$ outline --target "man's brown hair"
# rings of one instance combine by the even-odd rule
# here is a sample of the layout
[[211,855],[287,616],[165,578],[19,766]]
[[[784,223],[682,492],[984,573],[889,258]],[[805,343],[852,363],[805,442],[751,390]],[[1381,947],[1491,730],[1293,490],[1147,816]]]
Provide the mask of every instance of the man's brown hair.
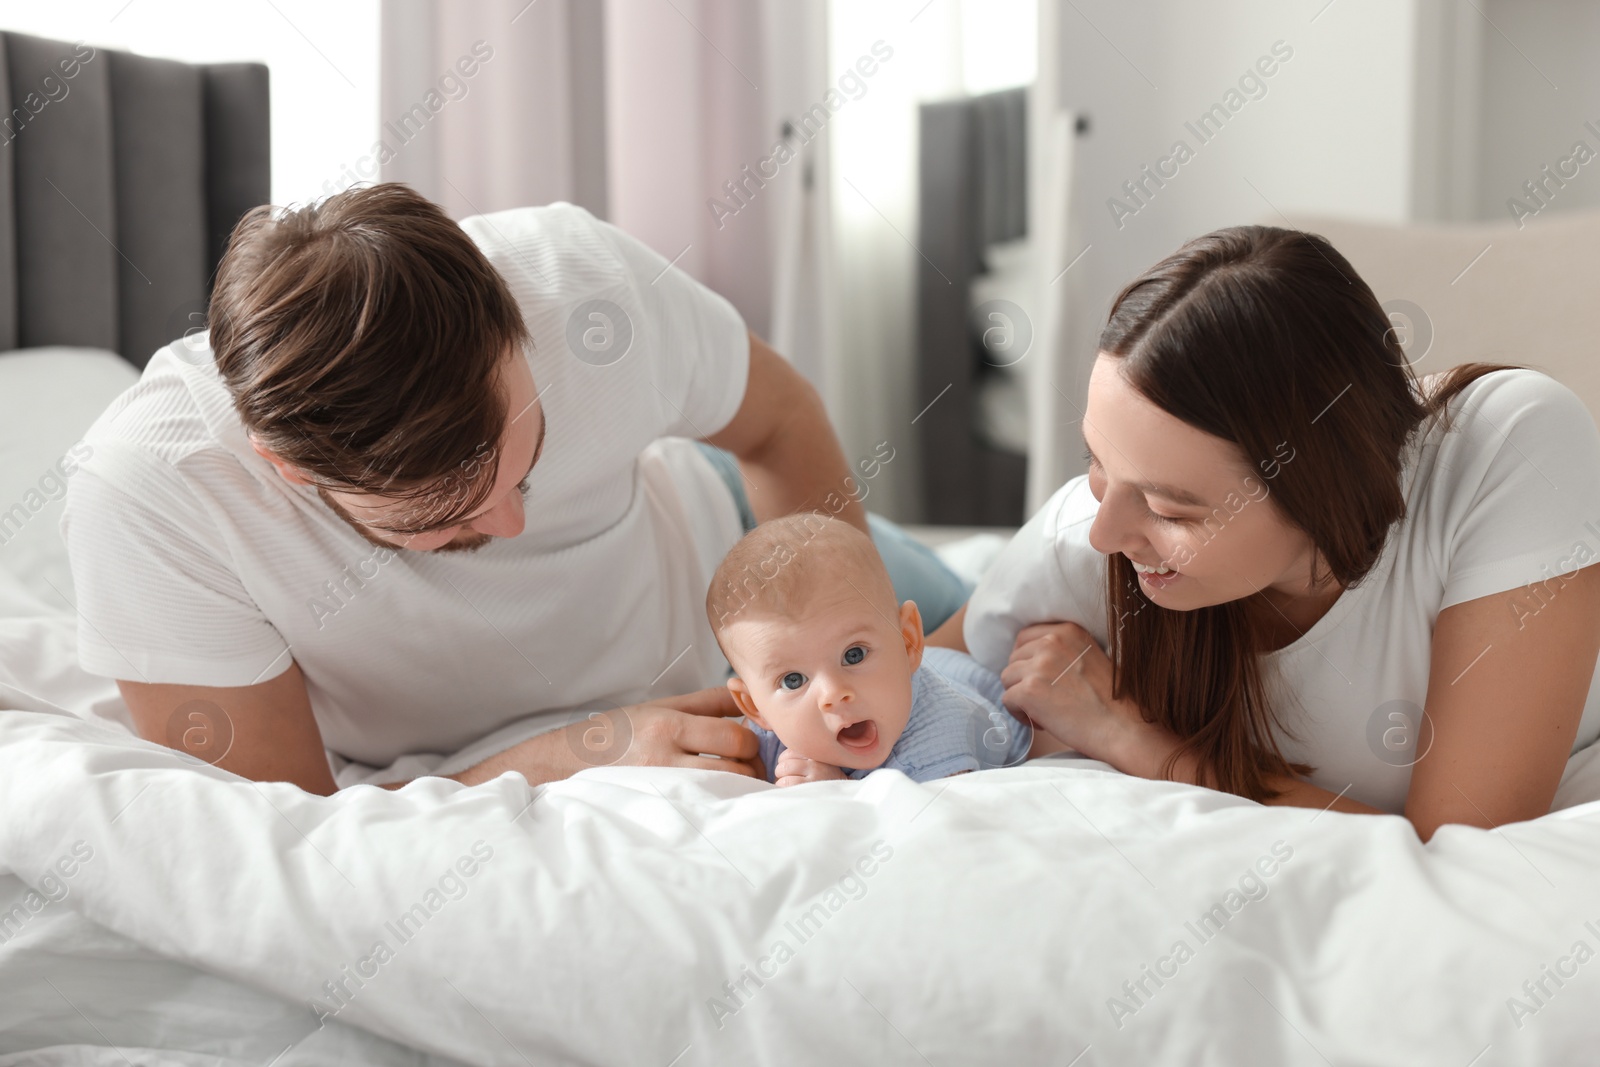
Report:
[[315,204],[280,210],[267,205],[253,209],[236,225],[219,268],[207,318],[217,366],[246,429],[266,448],[325,490],[378,494],[409,503],[408,521],[439,522],[472,512],[493,488],[508,402],[496,379],[502,360],[529,340],[520,309],[501,276],[463,230],[433,203],[401,183],[383,183],[343,191]]

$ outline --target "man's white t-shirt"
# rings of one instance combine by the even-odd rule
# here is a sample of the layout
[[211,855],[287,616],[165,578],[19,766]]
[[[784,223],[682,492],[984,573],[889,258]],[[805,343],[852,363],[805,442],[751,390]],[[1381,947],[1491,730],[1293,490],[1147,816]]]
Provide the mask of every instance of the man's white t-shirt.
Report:
[[325,747],[348,759],[380,767],[407,753],[450,753],[530,713],[606,708],[719,684],[726,669],[703,613],[710,574],[742,532],[730,492],[691,439],[722,430],[742,403],[748,375],[748,335],[734,307],[633,238],[572,205],[554,204],[468,218],[460,224],[505,279],[533,338],[527,356],[547,417],[544,453],[531,474],[524,533],[471,552],[445,554],[376,548],[321,502],[313,488],[290,484],[253,451],[202,336],[165,347],[87,434],[94,455],[71,482],[63,525],[78,594],[80,664],[90,672],[123,680],[214,686],[250,686],[300,664]]
[[[1488,373],[1465,388],[1450,404],[1454,429],[1415,434],[1407,446],[1403,480],[1407,514],[1391,528],[1380,561],[1362,582],[1345,590],[1326,614],[1295,642],[1266,656],[1266,677],[1283,723],[1297,737],[1277,737],[1287,759],[1315,766],[1312,783],[1396,814],[1403,810],[1413,764],[1428,755],[1416,750],[1429,679],[1433,628],[1444,607],[1547,580],[1527,598],[1525,619],[1559,591],[1560,576],[1600,560],[1600,429],[1574,392],[1538,371],[1514,370]],[[1070,620],[1107,646],[1106,560],[1087,540],[1098,506],[1084,475],[1067,482],[1011,541],[969,601],[963,635],[974,657],[995,671],[1005,666],[1019,629],[1034,622]],[[1592,680],[1574,751],[1600,738],[1600,685]],[[1505,708],[1505,730],[1518,730],[1517,707]]]

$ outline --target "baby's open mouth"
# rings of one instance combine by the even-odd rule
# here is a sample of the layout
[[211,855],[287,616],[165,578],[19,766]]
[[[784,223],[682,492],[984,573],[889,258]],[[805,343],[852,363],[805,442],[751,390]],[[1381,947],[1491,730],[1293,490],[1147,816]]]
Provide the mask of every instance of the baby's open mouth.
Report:
[[866,719],[840,729],[837,736],[840,743],[849,749],[866,750],[874,747],[878,739],[878,731],[874,721]]

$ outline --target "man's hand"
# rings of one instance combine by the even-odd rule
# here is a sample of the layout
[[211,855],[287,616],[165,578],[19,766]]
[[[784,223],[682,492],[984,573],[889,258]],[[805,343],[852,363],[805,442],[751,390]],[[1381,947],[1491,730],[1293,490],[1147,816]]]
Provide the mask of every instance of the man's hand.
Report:
[[450,778],[468,785],[488,781],[510,770],[522,774],[531,785],[562,779],[592,766],[657,766],[726,771],[765,779],[765,770],[760,761],[758,740],[749,729],[728,719],[741,714],[724,686],[649,703],[589,713],[584,721],[531,738]]
[[784,787],[816,781],[840,780],[847,777],[841,768],[809,759],[799,755],[790,750],[786,750],[779,756],[774,775],[777,786]]

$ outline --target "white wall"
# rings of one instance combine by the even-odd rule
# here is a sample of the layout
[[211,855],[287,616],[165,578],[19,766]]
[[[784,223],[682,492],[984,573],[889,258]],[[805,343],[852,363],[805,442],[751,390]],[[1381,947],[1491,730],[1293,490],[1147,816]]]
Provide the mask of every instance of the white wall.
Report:
[[1496,220],[1514,218],[1506,201],[1514,197],[1539,211],[1539,217],[1600,206],[1600,158],[1567,168],[1577,174],[1563,185],[1546,184],[1548,207],[1539,205],[1522,190],[1523,182],[1542,179],[1541,168],[1548,164],[1553,171],[1579,140],[1600,155],[1600,135],[1584,126],[1590,121],[1600,130],[1600,7],[1590,0],[1544,0],[1536,5],[1514,0],[1480,0],[1485,18],[1493,23],[1483,35],[1482,80],[1476,191],[1477,218]]
[[[1131,5],[1113,0],[1073,0],[1055,11],[1061,103],[1088,116],[1089,131],[1076,140],[1074,206],[1079,222],[1066,258],[1088,248],[1073,270],[1077,290],[1061,389],[1072,400],[1059,410],[1063,419],[1077,419],[1093,357],[1093,340],[1119,287],[1192,237],[1223,226],[1252,223],[1287,225],[1286,218],[1325,214],[1395,222],[1412,217],[1417,0],[1210,0],[1206,5],[1170,0]],[[1191,126],[1217,103],[1234,107],[1224,123],[1201,138]],[[1169,158],[1161,185],[1143,175]],[[1138,197],[1128,194],[1123,182],[1143,179]],[[1066,460],[1073,474],[1082,470],[1078,449]],[[1191,155],[1181,164],[1174,149],[1181,141]]]
[[272,200],[277,204],[325,195],[325,184],[370,151],[378,125],[378,0],[273,0],[273,4],[183,0],[0,0],[0,29],[193,62],[262,61],[270,67],[272,126]]
[[[1093,248],[1080,266],[1104,281],[1097,288],[1106,294],[1192,236],[1232,223],[1282,222],[1282,215],[1334,214],[1381,220],[1408,218],[1412,24],[1409,4],[1386,0],[1339,0],[1312,22],[1316,6],[1257,0],[1221,0],[1201,6],[1174,0],[1134,7],[1107,0],[1080,0],[1062,15],[1062,103],[1087,114],[1092,128],[1078,142],[1078,195]],[[1266,64],[1277,68],[1225,123],[1205,143],[1187,126],[1218,101],[1279,42],[1292,56]],[[1129,196],[1121,186],[1170,153],[1180,140],[1194,153],[1161,188],[1150,182],[1142,201]],[[1107,202],[1114,197],[1137,211],[1116,221]]]
[[[1227,224],[1319,215],[1382,221],[1513,218],[1507,200],[1515,197],[1544,214],[1600,207],[1600,4],[1588,0],[1481,0],[1467,5],[1448,0],[1212,0],[1204,5],[1165,0],[1130,6],[1110,0],[1075,0],[1059,9],[1062,103],[1089,112],[1094,128],[1078,145],[1087,242],[1096,245],[1083,262],[1103,296],[1188,237]],[[1259,100],[1251,100],[1133,217],[1113,226],[1103,202],[1142,167],[1167,152],[1174,138],[1197,139],[1183,128],[1279,38],[1294,50]],[[1546,180],[1546,207],[1532,200],[1522,186],[1571,156],[1581,140],[1596,154],[1561,185]]]

